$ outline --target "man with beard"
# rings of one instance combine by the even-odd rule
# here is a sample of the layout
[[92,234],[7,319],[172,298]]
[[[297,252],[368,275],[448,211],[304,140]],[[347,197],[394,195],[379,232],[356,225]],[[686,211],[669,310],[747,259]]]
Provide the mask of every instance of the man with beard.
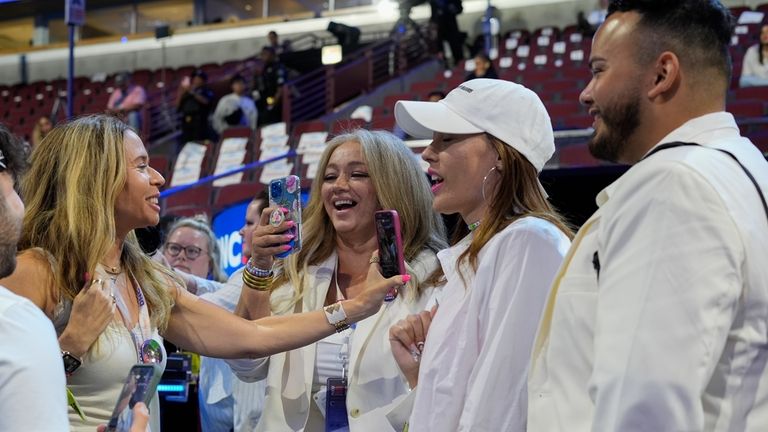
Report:
[[[60,352],[55,331],[50,321],[37,306],[27,299],[13,293],[0,285],[0,378],[0,431],[69,431],[67,406],[65,371],[61,356],[70,354]],[[21,233],[24,205],[14,187],[27,165],[27,147],[4,126],[0,124],[0,279],[9,276],[15,271],[17,245]],[[131,432],[145,431],[149,417],[145,404],[139,403],[134,408]],[[103,425],[98,430],[105,430]]]
[[632,164],[632,169],[597,195],[599,209],[581,228],[556,278],[535,341],[529,380],[528,431],[764,431],[768,422],[768,265],[768,208],[764,200],[768,187],[768,164],[752,143],[741,135],[732,115],[724,111],[731,70],[728,48],[733,22],[729,11],[716,0],[612,0],[607,18],[593,41],[590,62],[593,78],[579,98],[595,119],[590,151],[598,158]]

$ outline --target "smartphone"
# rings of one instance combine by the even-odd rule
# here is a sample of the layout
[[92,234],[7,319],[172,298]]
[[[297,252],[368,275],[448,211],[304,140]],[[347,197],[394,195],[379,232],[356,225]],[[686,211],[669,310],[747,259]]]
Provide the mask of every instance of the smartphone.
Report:
[[107,432],[129,432],[132,421],[132,410],[135,404],[139,402],[144,402],[148,407],[155,393],[163,372],[162,368],[156,364],[136,364],[131,369],[125,381],[121,392],[106,429]]
[[295,225],[286,232],[295,236],[288,244],[292,249],[274,256],[280,258],[284,258],[293,253],[298,252],[301,248],[301,195],[300,178],[294,174],[286,177],[275,179],[270,182],[269,189],[269,203],[270,207],[285,207],[289,212],[285,215],[286,219],[294,221]]
[[[404,259],[401,233],[399,216],[396,210],[383,210],[375,212],[375,223],[378,242],[379,262],[383,276],[386,278],[401,274],[406,274]],[[385,301],[392,301],[397,295],[397,291],[394,290],[385,296]]]

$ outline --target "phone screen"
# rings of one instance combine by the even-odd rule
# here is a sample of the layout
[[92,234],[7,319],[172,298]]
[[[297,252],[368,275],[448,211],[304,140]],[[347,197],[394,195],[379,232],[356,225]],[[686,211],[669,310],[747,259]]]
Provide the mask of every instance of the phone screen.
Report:
[[135,404],[139,402],[143,402],[148,406],[155,393],[162,374],[161,368],[155,364],[137,364],[132,367],[127,377],[107,427],[107,431],[114,431],[118,432],[129,431],[132,421],[132,410]]
[[395,210],[383,210],[375,213],[375,217],[380,265],[382,271],[382,275],[387,278],[400,274],[405,274],[405,268],[402,249],[402,241],[401,237],[399,216]]

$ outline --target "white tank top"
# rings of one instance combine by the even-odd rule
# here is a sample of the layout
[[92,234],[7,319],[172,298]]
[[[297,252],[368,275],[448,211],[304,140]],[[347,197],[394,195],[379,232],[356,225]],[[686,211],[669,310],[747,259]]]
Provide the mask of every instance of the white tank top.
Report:
[[[97,345],[86,355],[80,368],[71,376],[67,378],[67,385],[80,405],[86,418],[84,422],[72,409],[68,409],[71,432],[94,432],[97,426],[108,422],[121,391],[124,381],[133,365],[138,361],[136,349],[130,333],[119,318],[115,318],[107,327],[97,341]],[[54,314],[53,323],[59,336],[67,324],[71,311],[71,301],[59,303]],[[160,417],[158,395],[156,394],[149,405],[151,432],[160,432]],[[158,341],[163,351],[163,360],[160,366],[165,369],[167,356],[157,329],[153,329],[152,338]]]

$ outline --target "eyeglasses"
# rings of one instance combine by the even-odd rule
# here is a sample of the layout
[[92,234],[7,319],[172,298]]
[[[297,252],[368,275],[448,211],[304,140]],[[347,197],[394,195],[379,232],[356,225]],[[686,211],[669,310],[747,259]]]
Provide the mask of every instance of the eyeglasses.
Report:
[[197,259],[202,253],[208,253],[200,248],[195,246],[183,246],[176,243],[170,242],[165,244],[164,250],[168,252],[172,257],[176,257],[180,254],[182,250],[185,252],[185,255],[188,259],[193,260]]

